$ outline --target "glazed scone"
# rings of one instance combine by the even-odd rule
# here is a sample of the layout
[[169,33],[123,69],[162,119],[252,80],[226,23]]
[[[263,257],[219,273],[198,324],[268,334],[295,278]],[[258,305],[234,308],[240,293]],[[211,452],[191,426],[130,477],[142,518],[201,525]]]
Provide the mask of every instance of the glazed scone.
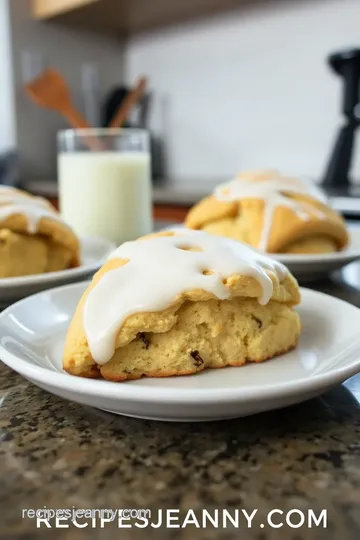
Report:
[[162,377],[193,374],[208,368],[239,366],[247,362],[261,362],[296,347],[300,331],[299,316],[293,308],[300,300],[298,284],[285,267],[245,245],[201,232],[179,231],[149,236],[120,246],[97,273],[79,303],[67,334],[62,367],[70,374],[85,377],[102,377],[111,381],[122,381],[143,377]]
[[0,278],[22,276],[61,270],[79,265],[79,241],[71,228],[62,221],[60,216],[50,203],[41,197],[34,197],[27,193],[17,189],[1,186],[0,191]]
[[282,176],[274,170],[239,174],[235,180],[217,187],[212,195],[202,200],[189,211],[185,221],[186,227],[239,240],[268,253],[328,253],[344,249],[348,243],[348,236],[345,221],[338,213],[327,205],[326,200],[320,190],[299,180]]

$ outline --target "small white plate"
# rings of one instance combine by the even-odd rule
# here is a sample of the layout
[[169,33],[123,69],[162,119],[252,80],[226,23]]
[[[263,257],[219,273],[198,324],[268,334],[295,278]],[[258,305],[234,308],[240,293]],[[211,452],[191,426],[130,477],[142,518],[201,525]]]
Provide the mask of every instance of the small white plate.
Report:
[[116,247],[114,243],[106,239],[94,237],[85,237],[80,240],[81,244],[81,265],[78,267],[55,272],[8,278],[0,278],[0,307],[3,307],[15,301],[40,291],[62,284],[77,282],[90,277],[93,273],[97,271],[108,256]]
[[350,241],[349,245],[345,250],[335,253],[306,255],[304,254],[276,254],[270,256],[286,265],[296,278],[302,281],[316,280],[334,271],[339,269],[360,258],[360,226],[348,226]]
[[122,383],[86,379],[69,375],[62,370],[62,355],[66,331],[79,299],[87,284],[79,283],[42,292],[14,304],[0,315],[0,358],[10,367],[40,387],[63,398],[116,413],[136,417],[172,421],[202,421],[243,416],[282,407],[309,399],[342,382],[360,371],[360,310],[342,301],[315,291],[302,289],[302,304],[299,308],[303,329],[299,346],[296,350],[264,363],[206,371],[196,375],[156,379],[144,378],[137,381]]
[[[307,254],[267,254],[286,265],[296,278],[302,281],[311,281],[316,280],[329,274],[334,271],[339,269],[360,258],[360,225],[350,225],[348,228],[350,239],[349,246],[345,250],[334,253],[305,255]],[[185,227],[181,224],[167,227],[163,230],[183,230]]]

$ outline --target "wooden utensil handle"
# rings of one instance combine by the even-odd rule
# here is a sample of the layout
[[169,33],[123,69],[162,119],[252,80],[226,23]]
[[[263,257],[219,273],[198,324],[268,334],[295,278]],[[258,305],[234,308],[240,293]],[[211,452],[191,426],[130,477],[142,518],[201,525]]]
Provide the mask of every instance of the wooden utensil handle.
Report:
[[109,126],[111,128],[120,128],[124,123],[128,117],[131,110],[141,98],[145,92],[147,84],[147,77],[140,77],[136,85],[133,90],[129,93],[115,114]]
[[91,129],[90,125],[78,110],[77,110],[71,106],[70,106],[65,109],[64,111],[64,115],[65,113],[67,119],[72,126],[76,129]]
[[[65,110],[64,109],[64,114],[69,122],[73,128],[78,129],[87,129],[92,130],[92,127],[86,120],[79,111],[74,108],[70,106]],[[84,139],[87,145],[91,150],[96,151],[103,151],[105,148],[99,139],[94,135],[84,135]]]

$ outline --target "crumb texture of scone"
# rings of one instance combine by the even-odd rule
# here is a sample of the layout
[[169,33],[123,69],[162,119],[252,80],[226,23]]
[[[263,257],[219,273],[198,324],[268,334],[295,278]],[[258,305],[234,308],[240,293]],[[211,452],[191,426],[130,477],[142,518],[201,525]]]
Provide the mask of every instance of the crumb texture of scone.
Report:
[[207,368],[217,368],[242,365],[247,362],[259,362],[270,359],[296,347],[300,332],[300,319],[293,307],[301,301],[298,283],[285,267],[245,245],[201,232],[191,231],[158,233],[123,245],[114,252],[97,273],[80,300],[67,333],[62,366],[68,373],[82,377],[101,378],[118,382],[144,377],[163,377],[194,374]]
[[80,265],[80,246],[78,238],[69,226],[65,224],[56,210],[45,198],[35,197],[21,190],[1,185],[0,190],[0,278],[16,277],[62,270]]
[[256,171],[239,174],[233,181],[218,186],[213,193],[191,208],[185,220],[186,227],[241,241],[268,253],[298,253],[302,254],[329,253],[345,249],[349,240],[345,221],[337,212],[328,205],[325,196],[316,186],[297,179],[284,176],[275,171]]

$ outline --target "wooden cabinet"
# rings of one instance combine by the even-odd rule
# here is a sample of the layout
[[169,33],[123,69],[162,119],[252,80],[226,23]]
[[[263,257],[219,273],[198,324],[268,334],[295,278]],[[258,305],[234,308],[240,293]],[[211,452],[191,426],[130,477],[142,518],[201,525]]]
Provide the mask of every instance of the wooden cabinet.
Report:
[[156,220],[175,221],[173,222],[181,223],[183,222],[188,211],[190,207],[182,206],[178,206],[166,204],[155,204],[153,212],[154,218]]
[[59,16],[66,13],[74,11],[79,9],[88,7],[91,3],[99,2],[99,0],[32,0],[32,12],[35,18],[42,19],[47,19]]
[[126,34],[152,28],[181,22],[196,18],[213,15],[239,6],[248,3],[250,0],[33,0],[32,8],[33,16],[38,19],[57,22],[112,34]]

